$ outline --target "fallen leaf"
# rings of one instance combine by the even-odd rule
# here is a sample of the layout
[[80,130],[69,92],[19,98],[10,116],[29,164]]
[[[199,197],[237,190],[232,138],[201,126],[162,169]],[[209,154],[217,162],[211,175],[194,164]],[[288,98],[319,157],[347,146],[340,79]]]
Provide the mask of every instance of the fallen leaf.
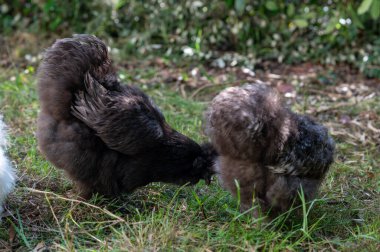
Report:
[[39,242],[33,250],[33,252],[48,252],[50,251],[48,247],[46,245],[44,241],[40,241],[42,242]]
[[367,174],[368,178],[372,179],[376,176],[375,175],[373,172],[369,172],[368,170]]
[[282,83],[280,84],[276,87],[279,92],[282,93],[290,93],[294,91],[294,90],[293,86],[289,84]]
[[12,245],[15,239],[16,235],[16,234],[15,230],[14,225],[10,225],[9,230],[9,241],[10,245]]

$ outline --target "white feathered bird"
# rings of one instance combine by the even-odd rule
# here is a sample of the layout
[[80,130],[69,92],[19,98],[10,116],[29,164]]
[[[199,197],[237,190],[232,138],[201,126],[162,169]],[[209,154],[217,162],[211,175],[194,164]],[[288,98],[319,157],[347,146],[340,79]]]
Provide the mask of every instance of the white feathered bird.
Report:
[[6,141],[7,137],[6,133],[6,129],[5,125],[3,121],[2,115],[0,115],[0,213],[3,212],[3,205],[6,198],[9,193],[13,190],[15,182],[15,178],[16,178],[14,170],[10,161],[6,156],[5,152],[6,148]]

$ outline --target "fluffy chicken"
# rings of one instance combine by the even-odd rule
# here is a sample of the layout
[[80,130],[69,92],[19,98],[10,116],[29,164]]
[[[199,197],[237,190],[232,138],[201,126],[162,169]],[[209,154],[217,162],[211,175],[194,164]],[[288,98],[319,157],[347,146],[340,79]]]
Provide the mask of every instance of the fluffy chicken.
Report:
[[261,83],[236,87],[227,88],[213,99],[205,115],[205,130],[216,150],[221,155],[216,159],[215,170],[223,186],[235,195],[240,192],[241,207],[243,211],[250,209],[255,198],[263,211],[275,216],[288,210],[292,205],[298,201],[301,187],[306,200],[313,199],[333,160],[335,145],[326,128],[307,116],[294,113],[284,106],[278,93],[267,85]]
[[208,180],[212,174],[213,150],[210,145],[200,145],[170,127],[159,109],[150,98],[138,88],[120,83],[110,61],[106,45],[93,35],[77,35],[71,38],[67,38],[56,41],[45,53],[44,58],[38,70],[38,90],[41,108],[38,119],[37,139],[40,151],[56,167],[64,170],[74,182],[83,198],[88,198],[94,193],[110,196],[128,192],[152,182],[166,182],[178,184],[195,183],[202,179]]
[[2,119],[2,115],[0,113],[0,213],[4,212],[3,211],[3,204],[8,194],[13,190],[16,178],[14,170],[9,159],[7,158],[5,153],[6,149],[6,138],[5,124],[4,124]]

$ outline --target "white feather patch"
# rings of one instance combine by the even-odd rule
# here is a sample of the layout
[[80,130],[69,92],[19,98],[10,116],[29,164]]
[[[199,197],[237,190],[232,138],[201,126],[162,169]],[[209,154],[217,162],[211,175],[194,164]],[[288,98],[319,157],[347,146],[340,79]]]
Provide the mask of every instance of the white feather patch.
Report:
[[11,163],[5,154],[6,144],[6,131],[5,125],[3,121],[2,115],[0,115],[0,214],[3,210],[3,204],[5,199],[9,193],[13,190],[16,178],[14,170]]

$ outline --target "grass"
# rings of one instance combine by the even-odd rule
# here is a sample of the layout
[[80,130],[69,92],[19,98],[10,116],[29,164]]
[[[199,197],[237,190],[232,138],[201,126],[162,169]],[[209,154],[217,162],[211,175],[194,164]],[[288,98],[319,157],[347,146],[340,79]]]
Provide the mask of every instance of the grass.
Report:
[[[19,179],[15,192],[10,195],[7,206],[11,214],[0,223],[0,248],[12,248],[18,251],[29,251],[47,246],[55,251],[147,251],[252,251],[256,250],[273,251],[333,250],[352,251],[378,251],[380,247],[380,207],[379,143],[374,132],[369,130],[366,123],[373,120],[364,114],[372,110],[377,117],[380,113],[380,99],[378,94],[362,101],[353,106],[343,106],[337,109],[326,110],[322,119],[330,128],[337,142],[337,158],[323,185],[319,199],[302,206],[302,218],[294,218],[291,211],[287,219],[279,218],[270,223],[264,223],[247,213],[239,213],[238,202],[215,181],[208,187],[202,181],[193,187],[181,187],[165,184],[155,183],[115,199],[105,199],[96,195],[88,202],[81,202],[72,197],[72,185],[61,172],[50,165],[39,153],[34,135],[38,108],[34,68],[30,66],[25,69],[0,69],[0,97],[1,111],[9,127],[10,139],[9,155],[17,167]],[[205,141],[205,137],[201,134],[202,114],[212,94],[225,86],[213,86],[208,90],[203,90],[202,100],[184,98],[190,89],[186,87],[181,91],[175,86],[154,79],[160,69],[146,65],[146,69],[121,70],[121,74],[130,82],[138,75],[143,90],[153,97],[163,111],[170,124],[175,128],[198,141]],[[308,94],[307,88],[303,88],[302,94],[293,104],[294,110],[305,111],[325,105],[333,107],[334,103],[327,97]],[[342,115],[352,118],[364,118],[359,125],[343,126],[338,121]],[[213,77],[211,73],[207,78],[213,82]],[[226,79],[235,79],[232,75]],[[373,126],[379,128],[375,121]]]

